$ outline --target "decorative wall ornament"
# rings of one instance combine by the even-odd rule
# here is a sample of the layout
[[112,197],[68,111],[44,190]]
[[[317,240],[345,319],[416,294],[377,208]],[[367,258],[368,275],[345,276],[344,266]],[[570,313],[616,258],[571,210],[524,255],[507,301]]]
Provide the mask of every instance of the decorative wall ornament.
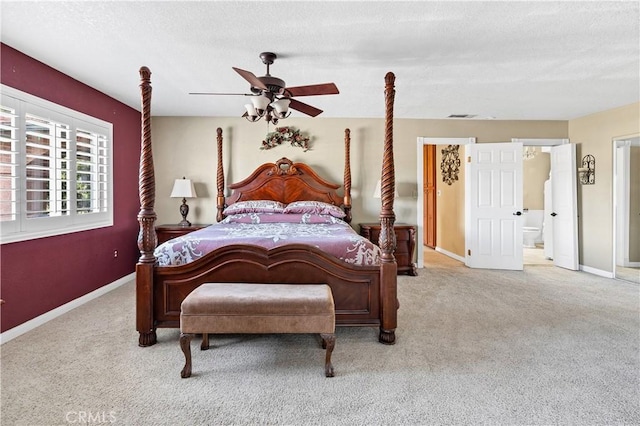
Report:
[[302,135],[298,129],[290,126],[280,127],[275,129],[275,131],[267,133],[265,140],[262,141],[261,149],[265,150],[273,148],[284,143],[289,143],[293,146],[303,148],[303,151],[308,151],[310,148],[310,138]]
[[528,160],[532,159],[536,156],[537,152],[535,147],[533,146],[525,146],[523,150],[523,158],[524,160]]
[[442,153],[441,170],[443,182],[447,183],[448,185],[452,185],[453,182],[458,180],[459,168],[460,168],[459,149],[459,145],[448,145],[446,148],[441,150]]
[[580,183],[584,185],[595,184],[595,157],[592,155],[585,155],[582,160],[581,166],[578,170],[580,181]]

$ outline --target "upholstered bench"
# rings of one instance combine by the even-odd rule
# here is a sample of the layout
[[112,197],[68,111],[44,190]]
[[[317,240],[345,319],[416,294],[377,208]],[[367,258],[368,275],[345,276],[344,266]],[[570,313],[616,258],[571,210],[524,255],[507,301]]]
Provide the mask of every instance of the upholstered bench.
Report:
[[325,376],[334,377],[331,355],[335,345],[335,312],[334,303],[330,287],[326,285],[292,284],[207,283],[205,283],[198,287],[187,296],[181,304],[180,325],[180,346],[185,357],[185,365],[181,372],[181,378],[191,377],[192,367],[190,342],[195,334],[203,334],[201,349],[209,349],[209,333],[227,334],[292,333],[319,333],[322,339],[322,346],[326,349],[325,362]]

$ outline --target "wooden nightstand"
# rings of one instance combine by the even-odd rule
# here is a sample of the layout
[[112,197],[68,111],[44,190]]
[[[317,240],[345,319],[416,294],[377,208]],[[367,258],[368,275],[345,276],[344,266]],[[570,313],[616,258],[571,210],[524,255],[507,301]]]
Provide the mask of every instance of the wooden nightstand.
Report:
[[162,244],[170,239],[185,235],[196,230],[209,226],[209,224],[193,224],[190,226],[184,226],[176,225],[167,224],[163,225],[159,225],[155,227],[156,232],[158,241],[158,244]]
[[[405,273],[413,276],[417,276],[417,269],[416,265],[413,261],[416,242],[416,226],[400,223],[394,223],[394,229],[396,236],[396,249],[394,255],[396,259],[398,275]],[[360,223],[360,234],[374,243],[378,244],[381,225],[378,223]]]

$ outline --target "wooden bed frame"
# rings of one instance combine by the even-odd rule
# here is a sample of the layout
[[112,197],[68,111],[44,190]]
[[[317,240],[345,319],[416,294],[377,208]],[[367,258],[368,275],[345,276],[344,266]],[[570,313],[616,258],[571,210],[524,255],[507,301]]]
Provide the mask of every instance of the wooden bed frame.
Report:
[[[332,289],[336,310],[336,324],[344,326],[380,326],[379,341],[386,344],[395,344],[395,330],[397,326],[397,265],[393,254],[396,244],[393,226],[395,219],[393,204],[395,183],[393,157],[393,107],[395,75],[388,73],[385,77],[386,122],[382,173],[382,206],[380,215],[381,227],[379,245],[382,251],[380,266],[355,266],[344,262],[314,247],[301,244],[292,244],[269,250],[257,246],[231,245],[218,249],[193,262],[184,265],[160,267],[155,265],[154,249],[158,243],[154,227],[156,216],[154,211],[155,185],[150,126],[151,73],[146,66],[140,69],[142,105],[142,129],[139,186],[140,204],[138,246],[141,254],[136,267],[136,322],[140,347],[156,344],[156,328],[161,327],[179,328],[180,304],[188,294],[201,284],[208,282],[287,283],[328,284]],[[351,221],[350,131],[345,129],[345,157],[344,194],[341,198],[335,191],[340,187],[323,180],[307,164],[290,162],[286,157],[274,163],[263,164],[244,180],[228,187],[234,192],[228,197],[224,197],[224,175],[222,163],[222,128],[217,130],[218,155],[217,182],[217,221],[222,220],[224,206],[243,200],[272,199],[287,203],[298,200],[318,200],[342,206],[347,215],[346,220]]]

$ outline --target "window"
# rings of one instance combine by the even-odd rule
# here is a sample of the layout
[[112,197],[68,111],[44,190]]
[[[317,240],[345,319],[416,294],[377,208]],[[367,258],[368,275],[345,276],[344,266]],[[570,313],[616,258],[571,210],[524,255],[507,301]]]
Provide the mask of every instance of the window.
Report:
[[0,231],[2,243],[12,242],[109,226],[113,225],[112,198],[112,124],[94,118],[2,85],[2,97],[0,101]]

